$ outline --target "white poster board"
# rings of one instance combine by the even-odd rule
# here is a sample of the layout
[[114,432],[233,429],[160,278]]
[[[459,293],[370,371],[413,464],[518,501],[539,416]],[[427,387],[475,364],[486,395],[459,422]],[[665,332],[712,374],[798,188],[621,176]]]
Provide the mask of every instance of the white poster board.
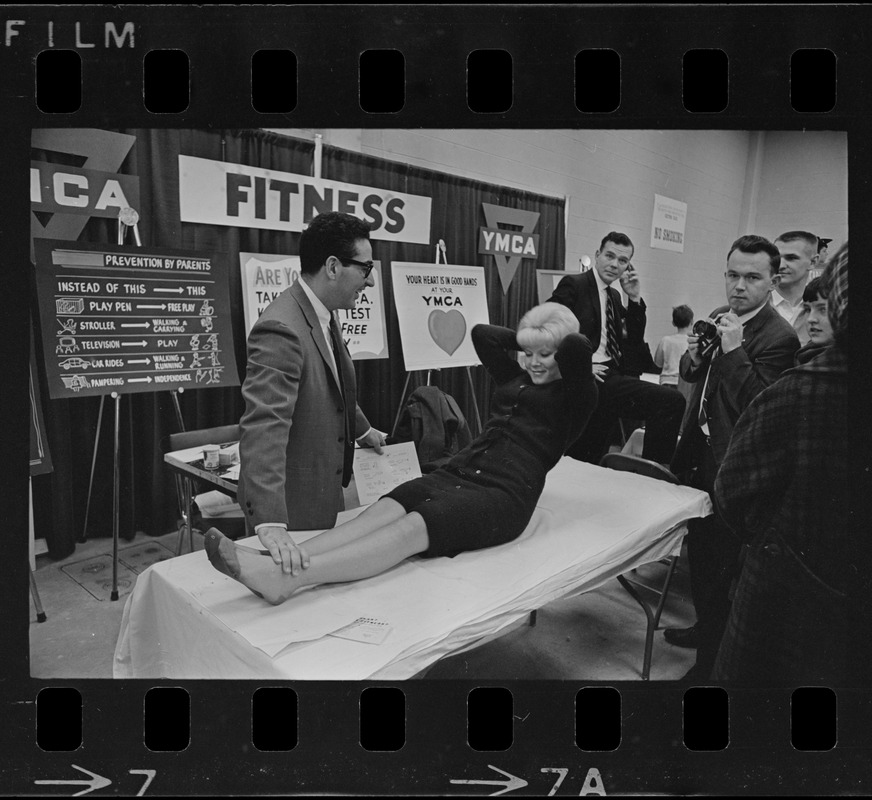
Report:
[[403,262],[393,262],[392,267],[392,281],[406,371],[470,366],[480,363],[471,341],[470,332],[474,325],[489,322],[484,271],[483,267]]
[[650,247],[668,250],[675,252],[684,252],[684,242],[687,207],[686,203],[663,196],[655,194],[652,221]]
[[354,360],[363,360],[388,358],[389,354],[386,325],[382,267],[380,261],[374,261],[374,267],[370,275],[375,284],[371,287],[368,286],[360,292],[353,309],[340,309],[335,313],[343,338]]
[[566,276],[578,273],[571,273],[564,270],[536,270],[537,280],[538,302],[541,304],[549,301],[561,280]]
[[[380,262],[376,261],[371,276],[375,284],[361,292],[356,301],[354,309],[342,309],[337,312],[337,320],[353,360],[387,358],[389,354],[385,321],[383,282]],[[300,260],[298,256],[250,253],[240,252],[240,263],[246,338],[257,319],[270,302],[294,283],[300,276]]]
[[298,256],[239,252],[240,262],[246,339],[254,323],[269,304],[298,279],[300,272],[300,260]]

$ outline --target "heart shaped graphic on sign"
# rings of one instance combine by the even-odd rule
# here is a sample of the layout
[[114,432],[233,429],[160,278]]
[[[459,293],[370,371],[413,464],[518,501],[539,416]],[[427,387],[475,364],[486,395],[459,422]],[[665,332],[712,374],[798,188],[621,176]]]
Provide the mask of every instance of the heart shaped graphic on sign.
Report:
[[428,318],[428,328],[433,341],[443,350],[451,356],[457,350],[463,341],[466,333],[467,327],[464,316],[458,311],[453,309],[449,311],[432,310]]

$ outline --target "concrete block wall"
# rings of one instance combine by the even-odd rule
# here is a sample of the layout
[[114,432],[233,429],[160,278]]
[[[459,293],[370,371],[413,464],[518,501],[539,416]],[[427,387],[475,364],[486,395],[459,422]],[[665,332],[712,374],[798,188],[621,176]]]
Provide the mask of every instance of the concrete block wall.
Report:
[[[671,332],[671,307],[687,302],[700,317],[724,302],[723,270],[728,247],[738,235],[752,231],[773,237],[787,228],[809,226],[812,231],[840,242],[847,234],[847,146],[845,133],[653,130],[441,130],[332,129],[319,131],[327,144],[435,170],[568,199],[566,259],[564,265],[540,264],[540,268],[577,270],[584,254],[592,259],[603,235],[612,229],[626,232],[637,246],[634,261],[642,280],[643,295],[649,308],[646,338],[653,349],[660,337]],[[685,202],[688,207],[684,253],[676,253],[649,247],[654,193]],[[433,239],[444,238],[451,252],[451,231],[433,231]],[[311,138],[316,130],[279,132]],[[802,191],[810,181],[815,191]]]
[[773,238],[788,230],[808,230],[822,237],[833,239],[828,251],[832,255],[848,237],[847,194],[847,135],[838,131],[802,132],[768,131],[765,135],[765,145],[757,209],[757,223],[760,234]]

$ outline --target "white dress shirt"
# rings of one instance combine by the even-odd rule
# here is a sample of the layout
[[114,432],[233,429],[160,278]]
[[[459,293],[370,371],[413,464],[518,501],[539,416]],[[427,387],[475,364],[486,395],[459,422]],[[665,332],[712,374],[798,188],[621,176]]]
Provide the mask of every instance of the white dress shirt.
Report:
[[331,313],[313,291],[304,279],[300,278],[299,281],[304,292],[312,304],[319,322],[330,356],[331,364],[334,374],[338,382],[338,376],[337,367],[333,351],[331,334],[330,329]]

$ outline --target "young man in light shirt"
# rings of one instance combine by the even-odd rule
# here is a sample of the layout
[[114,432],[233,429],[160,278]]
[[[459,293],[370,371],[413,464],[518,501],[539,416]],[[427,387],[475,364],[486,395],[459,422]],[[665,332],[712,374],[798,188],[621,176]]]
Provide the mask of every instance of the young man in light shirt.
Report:
[[809,340],[807,321],[807,312],[803,306],[803,292],[809,279],[809,271],[818,264],[818,237],[806,231],[789,231],[780,235],[774,242],[781,255],[781,263],[778,280],[771,297],[772,305],[785,320],[792,325],[797,334],[801,345],[805,345]]

